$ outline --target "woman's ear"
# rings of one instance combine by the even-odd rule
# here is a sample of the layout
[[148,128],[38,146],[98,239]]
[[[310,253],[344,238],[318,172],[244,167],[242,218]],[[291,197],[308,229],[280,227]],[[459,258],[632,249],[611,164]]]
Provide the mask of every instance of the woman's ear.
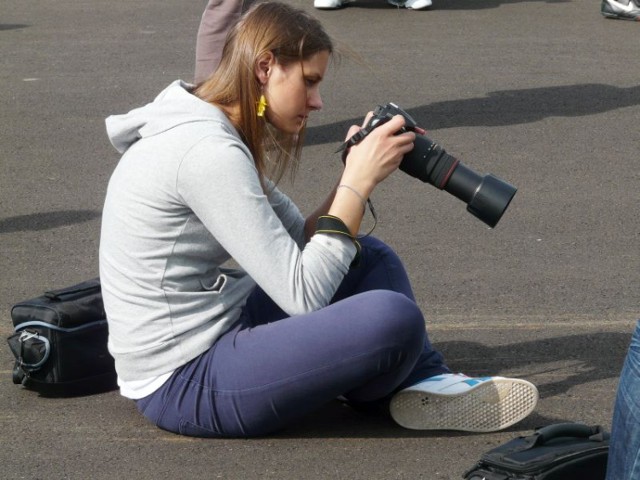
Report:
[[265,85],[269,77],[270,73],[272,67],[275,62],[275,57],[271,51],[268,51],[259,56],[256,62],[255,71],[256,76],[261,85]]

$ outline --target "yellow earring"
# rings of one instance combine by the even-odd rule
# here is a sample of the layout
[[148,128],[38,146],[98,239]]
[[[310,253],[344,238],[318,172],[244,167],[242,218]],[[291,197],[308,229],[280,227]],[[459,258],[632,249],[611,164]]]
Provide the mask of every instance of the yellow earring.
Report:
[[262,94],[258,102],[257,107],[257,116],[259,117],[263,117],[267,106],[268,106],[264,95]]

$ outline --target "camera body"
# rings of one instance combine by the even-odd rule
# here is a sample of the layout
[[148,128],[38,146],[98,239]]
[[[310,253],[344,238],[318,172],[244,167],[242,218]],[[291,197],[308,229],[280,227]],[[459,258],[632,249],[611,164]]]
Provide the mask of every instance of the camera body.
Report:
[[406,124],[398,133],[409,131],[417,132],[413,150],[404,156],[399,168],[406,173],[453,195],[467,204],[467,210],[492,228],[496,226],[517,191],[515,187],[495,176],[490,174],[484,176],[480,175],[446,152],[442,147],[418,132],[417,123],[409,114],[392,102],[376,108],[372,117],[362,130],[348,140],[344,146],[347,147],[359,142],[374,129],[389,121],[396,115],[403,115]]

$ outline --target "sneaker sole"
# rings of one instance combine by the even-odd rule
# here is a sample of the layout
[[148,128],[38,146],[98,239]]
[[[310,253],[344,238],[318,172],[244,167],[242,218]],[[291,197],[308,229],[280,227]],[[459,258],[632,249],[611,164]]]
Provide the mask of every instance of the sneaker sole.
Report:
[[501,430],[517,423],[529,415],[535,408],[539,395],[535,386],[527,381],[504,378],[486,382],[469,391],[453,395],[447,395],[413,391],[400,391],[392,398],[390,406],[391,417],[404,428],[420,430],[456,430],[472,432],[491,432]]
[[604,12],[605,11],[601,12],[603,16],[609,19],[621,20],[636,21],[640,21],[640,16],[632,15],[627,15],[614,13]]

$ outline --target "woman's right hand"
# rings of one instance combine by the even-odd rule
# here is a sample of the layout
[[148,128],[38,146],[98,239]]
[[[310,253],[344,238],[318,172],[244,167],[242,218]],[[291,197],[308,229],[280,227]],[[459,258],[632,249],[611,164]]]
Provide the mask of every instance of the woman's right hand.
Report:
[[[411,132],[396,134],[405,124],[404,116],[396,115],[386,123],[376,128],[358,144],[351,147],[345,162],[345,169],[343,173],[341,182],[358,189],[367,198],[375,186],[397,169],[404,155],[413,149],[415,137],[415,133]],[[349,131],[347,138],[349,138],[362,127],[353,126]],[[365,120],[365,126],[371,116],[371,111]]]
[[[327,214],[340,218],[353,236],[358,233],[366,205],[365,200],[369,197],[375,186],[397,169],[404,155],[412,150],[416,134],[409,132],[395,135],[405,125],[405,119],[401,115],[397,115],[386,123],[376,128],[362,140],[359,144],[352,146],[345,160],[345,167]],[[348,139],[357,132],[361,127],[354,126],[349,130]],[[371,111],[365,120],[365,126],[371,116]]]

